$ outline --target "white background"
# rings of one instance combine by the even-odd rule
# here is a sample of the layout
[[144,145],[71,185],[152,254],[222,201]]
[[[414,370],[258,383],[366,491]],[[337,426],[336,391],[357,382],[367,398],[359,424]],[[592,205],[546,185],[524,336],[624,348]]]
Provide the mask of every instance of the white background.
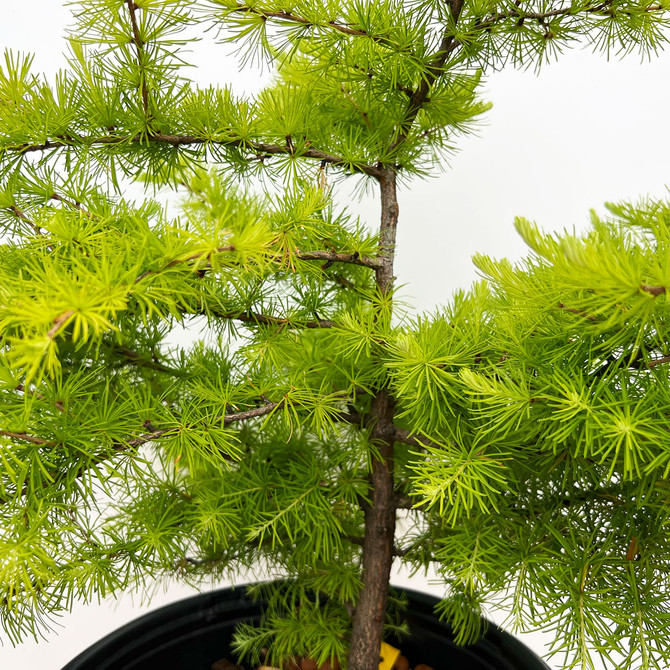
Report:
[[[585,51],[572,50],[539,74],[509,70],[490,76],[484,85],[484,98],[494,103],[477,135],[459,140],[460,153],[454,156],[444,174],[428,181],[417,181],[400,195],[401,217],[398,245],[398,279],[404,285],[403,296],[421,312],[447,302],[455,289],[465,288],[477,277],[469,258],[476,252],[519,259],[526,252],[511,226],[515,214],[536,220],[544,229],[585,228],[590,207],[602,212],[604,202],[635,199],[645,195],[665,197],[670,177],[670,88],[668,84],[670,57],[667,53],[642,64],[638,55],[610,61]],[[37,644],[29,640],[18,648],[0,647],[0,670],[56,670],[99,637],[148,610],[135,598],[125,595],[118,600],[91,606],[76,606],[72,614],[62,618],[60,631]],[[0,47],[36,53],[34,70],[51,76],[64,64],[62,35],[71,18],[59,0],[3,1]],[[205,40],[190,59],[200,67],[190,75],[200,83],[232,82],[251,89],[259,79],[248,72],[237,73],[234,62],[227,61]],[[395,582],[439,594],[443,591],[426,577],[409,578],[398,573]],[[154,598],[153,607],[190,594],[187,589],[174,585]],[[533,635],[523,639],[539,653],[550,636]],[[376,205],[367,202],[357,206],[363,217],[376,217]]]

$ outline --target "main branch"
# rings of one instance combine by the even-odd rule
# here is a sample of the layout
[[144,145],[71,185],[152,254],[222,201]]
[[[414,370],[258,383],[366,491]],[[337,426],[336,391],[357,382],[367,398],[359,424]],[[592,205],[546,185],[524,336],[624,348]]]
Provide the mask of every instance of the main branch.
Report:
[[[365,531],[362,556],[363,586],[354,618],[348,666],[350,670],[377,670],[379,665],[379,653],[387,604],[390,573],[395,550],[394,545],[397,500],[394,494],[393,467],[393,452],[396,429],[393,422],[394,412],[394,400],[384,383],[376,392],[371,404],[370,415],[372,445],[370,450],[371,466],[368,495],[370,502],[363,505],[365,520]],[[381,295],[388,296],[392,293],[394,280],[394,263],[398,208],[395,170],[386,167],[379,181],[380,185],[382,212],[380,230],[379,252],[380,264],[376,271],[376,284]],[[378,314],[377,321],[389,318],[387,314]]]

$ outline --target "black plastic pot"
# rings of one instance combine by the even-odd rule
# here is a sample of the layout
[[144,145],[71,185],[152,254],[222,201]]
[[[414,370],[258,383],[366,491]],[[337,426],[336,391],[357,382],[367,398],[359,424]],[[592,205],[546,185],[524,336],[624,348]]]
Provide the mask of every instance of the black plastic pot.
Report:
[[[212,663],[222,658],[235,659],[228,649],[236,624],[258,619],[260,606],[246,598],[244,586],[200,594],[153,611],[122,627],[97,642],[66,665],[62,670],[211,670]],[[397,589],[408,596],[407,620],[412,634],[398,645],[411,664],[425,663],[437,670],[548,670],[548,666],[520,642],[491,623],[488,633],[473,646],[463,647],[454,644],[450,627],[437,619],[432,611],[437,598],[411,590]]]

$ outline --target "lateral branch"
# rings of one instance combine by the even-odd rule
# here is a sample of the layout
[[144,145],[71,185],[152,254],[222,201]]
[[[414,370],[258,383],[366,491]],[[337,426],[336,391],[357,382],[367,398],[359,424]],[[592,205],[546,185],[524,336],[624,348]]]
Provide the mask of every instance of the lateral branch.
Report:
[[[84,476],[89,469],[109,459],[112,453],[122,453],[131,448],[136,448],[165,436],[179,431],[179,427],[172,427],[168,428],[152,430],[133,439],[124,442],[118,441],[111,444],[111,450],[91,456],[90,461],[86,464],[81,466],[75,473],[75,477],[80,478]],[[258,407],[235,413],[227,414],[222,417],[222,422],[225,426],[269,414],[286,402],[283,399],[277,402],[268,402]],[[0,436],[3,436],[41,446],[58,444],[51,441],[22,432],[0,431]],[[51,486],[57,487],[70,473],[64,472],[50,482],[44,481],[41,487],[45,489]],[[0,506],[7,504],[11,501],[11,498],[0,498]],[[24,496],[29,492],[25,486],[19,496]],[[151,426],[148,422],[144,425]]]
[[[236,147],[253,151],[257,157],[277,155],[290,155],[299,158],[307,158],[317,160],[323,163],[337,166],[377,178],[381,176],[382,170],[377,167],[360,163],[353,164],[342,157],[326,153],[310,146],[296,149],[293,143],[285,145],[272,144],[237,138],[216,139],[185,135],[154,133],[156,134],[127,136],[119,135],[105,135],[97,137],[79,137],[77,143],[87,146],[118,145],[141,143],[168,144],[174,147],[197,145],[216,145]],[[75,141],[63,138],[49,141],[40,144],[26,143],[5,147],[8,150],[24,154],[32,152],[44,151],[75,146]]]
[[[543,12],[526,12],[521,7],[504,12],[496,12],[491,14],[485,19],[478,23],[476,27],[485,29],[490,27],[499,22],[509,19],[528,19],[535,20],[541,23],[548,19],[556,18],[576,14],[574,5],[568,5]],[[611,14],[614,10],[615,0],[605,0],[605,1],[597,3],[590,7],[580,8],[578,14]],[[659,3],[640,8],[639,12],[648,13],[662,11],[667,11],[668,8]],[[616,10],[622,13],[631,13],[622,8]]]
[[321,319],[309,320],[294,319],[275,317],[251,311],[239,311],[221,312],[213,310],[208,313],[216,318],[237,320],[245,323],[249,323],[266,326],[275,326],[289,328],[301,327],[311,329],[336,327],[335,322],[328,320]]
[[[296,251],[291,255],[300,260],[309,261],[313,260],[318,261],[325,261],[328,263],[344,263],[356,265],[377,270],[381,265],[381,260],[377,258],[361,256],[356,252],[352,253],[347,253],[335,252],[324,250],[315,250],[313,251]],[[160,273],[172,267],[185,263],[202,259],[206,254],[200,253],[196,253],[187,257],[173,260],[169,262],[161,268],[156,270],[148,270],[139,275],[134,281],[135,285],[148,276]],[[213,253],[233,252],[237,250],[234,245],[227,245],[216,248]],[[203,267],[202,270],[210,269],[207,267]]]
[[[449,56],[454,49],[456,40],[451,27],[444,34],[441,43],[433,59],[429,64],[420,84],[413,93],[410,99],[403,119],[391,148],[395,149],[404,143],[415,120],[423,106],[428,100],[431,88],[443,73],[445,64]],[[450,5],[452,19],[454,26],[458,23],[464,4],[464,0],[451,0]]]
[[346,263],[366,267],[377,270],[381,266],[382,262],[379,258],[371,257],[364,257],[355,252],[353,253],[343,253],[319,250],[313,251],[299,251],[294,254],[300,260],[314,260],[330,262]]
[[269,11],[247,5],[242,3],[238,3],[237,7],[231,9],[230,12],[253,14],[261,17],[266,20],[273,19],[284,22],[295,23],[315,28],[328,28],[349,36],[361,36],[366,37],[378,44],[389,48],[396,52],[401,51],[411,53],[407,47],[402,47],[393,41],[389,36],[381,35],[375,35],[361,28],[354,28],[349,25],[343,24],[333,20],[321,23],[316,23],[306,18],[289,11]]
[[[277,402],[267,402],[261,406],[240,412],[224,415],[221,419],[224,426],[262,416],[269,414],[282,405],[285,400],[281,400]],[[125,450],[129,447],[137,447],[147,443],[161,438],[168,434],[174,433],[179,431],[179,426],[155,430],[144,434],[132,440],[123,443],[119,443],[119,451]]]

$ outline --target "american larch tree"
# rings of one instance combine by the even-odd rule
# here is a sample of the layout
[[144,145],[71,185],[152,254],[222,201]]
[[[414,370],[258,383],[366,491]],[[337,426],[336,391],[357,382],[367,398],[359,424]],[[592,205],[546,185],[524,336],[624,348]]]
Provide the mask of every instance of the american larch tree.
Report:
[[[565,667],[589,668],[594,652],[621,668],[661,668],[667,662],[670,468],[667,295],[670,284],[670,209],[661,201],[615,206],[584,235],[543,236],[529,221],[516,222],[533,255],[519,266],[478,258],[484,280],[434,314],[412,319],[399,307],[393,284],[399,186],[439,168],[456,140],[487,108],[476,96],[481,73],[507,66],[538,66],[576,38],[601,50],[654,52],[669,33],[667,3],[644,0],[201,0],[82,0],[76,3],[68,69],[50,83],[31,72],[29,57],[7,53],[0,74],[0,500],[0,620],[11,641],[36,631],[77,598],[88,600],[165,575],[198,582],[256,564],[292,579],[269,590],[266,616],[257,627],[240,628],[236,650],[253,661],[266,646],[273,664],[301,655],[340,660],[350,670],[374,670],[384,630],[401,624],[402,614],[388,604],[390,568],[396,558],[417,569],[436,564],[447,589],[439,608],[464,644],[480,635],[482,606],[503,598],[519,628],[555,627]],[[225,86],[200,89],[188,81],[182,28],[214,29],[246,59],[273,65],[274,82],[255,98],[238,97]],[[379,223],[357,221],[333,198],[332,182],[350,178],[379,194]],[[206,322],[205,338],[187,347],[173,334],[198,319]],[[174,217],[155,198],[169,188],[182,194],[182,212]],[[122,195],[130,182],[144,182],[148,195],[139,202]],[[408,214],[402,224],[427,234]]]

